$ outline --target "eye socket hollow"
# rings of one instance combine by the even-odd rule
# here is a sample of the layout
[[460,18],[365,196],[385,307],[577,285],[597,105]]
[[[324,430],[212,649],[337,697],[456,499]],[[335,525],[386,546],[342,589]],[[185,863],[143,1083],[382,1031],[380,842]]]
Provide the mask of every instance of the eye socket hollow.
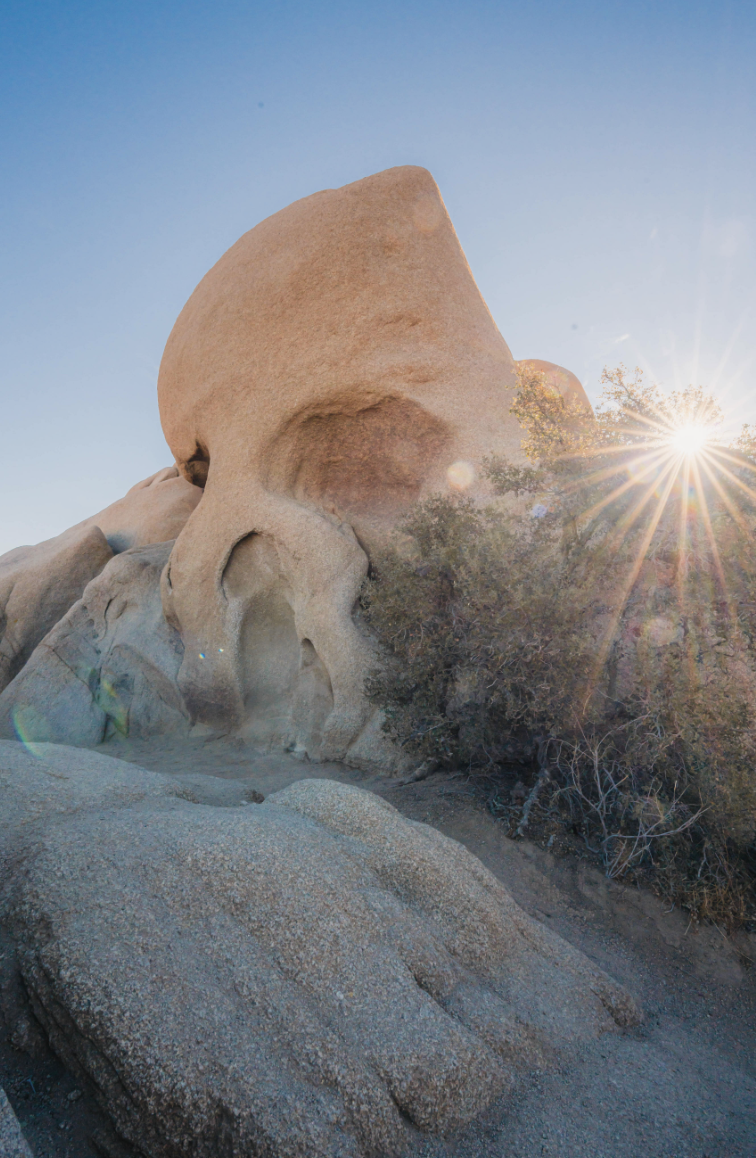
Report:
[[204,488],[206,484],[210,465],[210,457],[207,448],[197,443],[193,454],[186,460],[178,465],[183,476],[194,485],[200,488]]

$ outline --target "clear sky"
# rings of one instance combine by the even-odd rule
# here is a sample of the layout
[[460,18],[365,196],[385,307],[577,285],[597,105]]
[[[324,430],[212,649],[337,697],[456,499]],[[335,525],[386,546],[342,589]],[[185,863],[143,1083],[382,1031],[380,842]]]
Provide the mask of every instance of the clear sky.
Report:
[[163,345],[182,305],[202,275],[241,233],[294,199],[402,163],[425,165],[435,176],[482,292],[515,358],[541,357],[570,367],[594,397],[603,365],[640,364],[667,387],[698,383],[719,388],[738,417],[756,419],[756,4],[751,0],[585,0],[310,2],[305,0],[149,2],[4,0],[0,13],[0,337],[0,389],[4,474],[0,512],[0,550],[49,537],[119,497],[130,485],[172,461],[159,426],[155,384]]

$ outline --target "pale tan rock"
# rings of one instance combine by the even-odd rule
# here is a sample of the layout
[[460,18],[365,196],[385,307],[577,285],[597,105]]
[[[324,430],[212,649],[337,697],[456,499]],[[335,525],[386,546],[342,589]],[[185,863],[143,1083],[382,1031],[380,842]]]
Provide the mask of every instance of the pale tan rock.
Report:
[[[378,660],[354,610],[371,554],[415,501],[439,491],[485,497],[480,464],[489,453],[519,457],[522,433],[510,410],[519,368],[536,368],[568,397],[588,403],[578,379],[558,366],[533,360],[515,364],[473,280],[434,181],[423,168],[392,169],[338,190],[324,191],[288,207],[243,236],[200,283],[175,324],[160,367],[159,394],[164,431],[177,461],[65,535],[103,534],[114,553],[178,537],[162,579],[163,613],[184,649],[176,688],[172,660],[163,674],[182,703],[175,722],[183,728],[185,718],[316,759],[344,759],[365,768],[395,769],[399,760],[364,694],[365,678]],[[43,737],[89,742],[102,722],[98,699],[84,695],[82,681],[59,666],[51,685],[49,647],[5,701],[6,721],[24,705],[33,715],[44,699]],[[89,632],[71,620],[54,646],[67,649]],[[13,674],[55,620],[39,618]],[[146,602],[142,622],[155,624],[153,591],[137,585]],[[56,605],[58,618],[81,593],[83,581]],[[150,713],[138,710],[129,726],[148,727]],[[57,707],[43,695],[46,685],[59,689]]]
[[[243,236],[204,278],[184,308],[166,345],[159,378],[160,411],[166,437],[184,477],[206,485],[204,498],[177,539],[164,586],[166,608],[187,648],[178,681],[194,716],[206,722],[246,728],[253,737],[306,750],[311,757],[359,759],[362,764],[391,762],[363,694],[364,679],[375,659],[352,616],[371,545],[418,498],[449,487],[448,468],[462,463],[471,480],[488,452],[518,455],[522,433],[510,412],[516,365],[475,284],[434,181],[423,168],[390,169],[343,188],[317,193],[277,213]],[[309,678],[313,694],[301,692]]]
[[202,491],[182,478],[174,465],[162,469],[129,489],[125,496],[85,521],[85,525],[96,525],[101,529],[115,553],[133,548],[176,539],[191,514],[202,498]]
[[556,364],[539,359],[523,359],[516,363],[518,371],[534,371],[543,375],[546,383],[559,391],[566,401],[582,406],[591,411],[591,405],[580,381],[574,373]]

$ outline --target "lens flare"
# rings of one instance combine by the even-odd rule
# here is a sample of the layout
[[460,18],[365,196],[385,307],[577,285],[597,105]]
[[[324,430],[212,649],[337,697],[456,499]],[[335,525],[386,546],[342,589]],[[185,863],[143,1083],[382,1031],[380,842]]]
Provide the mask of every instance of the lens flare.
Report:
[[15,732],[19,741],[30,754],[36,758],[41,759],[45,750],[41,745],[45,743],[48,733],[44,717],[31,706],[15,707],[12,714],[12,718]]
[[450,488],[455,491],[459,492],[463,492],[470,488],[475,481],[476,477],[476,472],[474,467],[471,463],[461,460],[455,462],[448,467],[447,472],[447,480]]
[[[677,599],[678,624],[689,619],[689,579],[693,570],[709,584],[713,616],[723,616],[738,630],[734,594],[730,591],[721,543],[732,545],[722,515],[727,513],[740,530],[752,535],[751,519],[756,508],[756,431],[742,433],[739,440],[728,445],[722,440],[732,420],[700,386],[665,395],[642,387],[638,375],[633,383],[625,380],[623,369],[604,378],[613,389],[608,410],[598,412],[599,421],[607,423],[595,442],[577,437],[573,450],[566,439],[560,461],[583,460],[563,489],[564,498],[585,493],[585,506],[573,518],[572,527],[583,543],[600,542],[606,559],[618,553],[624,565],[618,570],[607,617],[587,685],[586,705],[598,685],[629,605],[647,562],[653,565],[656,577],[649,581],[649,589],[664,591],[669,583],[669,600]],[[654,615],[655,605],[649,603],[648,612],[652,626],[643,638],[650,647],[677,640]],[[669,580],[658,580],[659,568],[672,568]]]

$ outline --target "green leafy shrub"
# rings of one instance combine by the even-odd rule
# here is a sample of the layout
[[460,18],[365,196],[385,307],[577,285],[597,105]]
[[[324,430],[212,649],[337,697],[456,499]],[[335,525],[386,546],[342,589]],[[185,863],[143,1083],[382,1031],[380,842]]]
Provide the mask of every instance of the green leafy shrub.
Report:
[[417,760],[464,768],[501,786],[516,777],[521,787],[516,805],[499,804],[514,830],[546,828],[574,833],[601,859],[609,876],[645,878],[699,917],[741,922],[755,918],[752,863],[756,822],[756,565],[756,436],[747,426],[729,447],[716,442],[722,417],[714,399],[698,388],[666,395],[621,369],[604,373],[604,398],[595,415],[567,402],[535,372],[522,377],[513,410],[524,429],[526,464],[493,458],[485,464],[492,495],[487,504],[437,495],[417,507],[374,567],[363,593],[364,614],[384,649],[385,663],[370,679],[367,693],[383,708],[389,733]]

